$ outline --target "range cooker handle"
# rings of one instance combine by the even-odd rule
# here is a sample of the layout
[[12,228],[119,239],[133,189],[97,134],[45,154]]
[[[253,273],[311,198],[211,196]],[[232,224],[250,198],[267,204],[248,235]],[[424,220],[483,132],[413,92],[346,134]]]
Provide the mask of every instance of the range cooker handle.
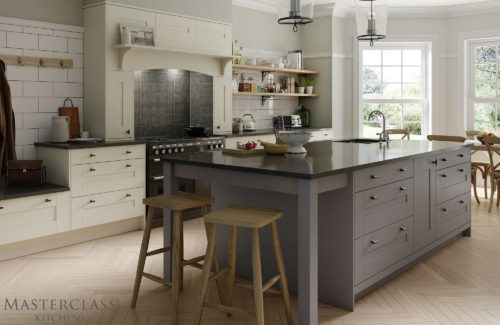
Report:
[[159,180],[163,180],[164,178],[164,176],[153,176],[153,180],[158,181]]
[[160,158],[155,158],[154,157],[153,162],[158,163],[161,161]]

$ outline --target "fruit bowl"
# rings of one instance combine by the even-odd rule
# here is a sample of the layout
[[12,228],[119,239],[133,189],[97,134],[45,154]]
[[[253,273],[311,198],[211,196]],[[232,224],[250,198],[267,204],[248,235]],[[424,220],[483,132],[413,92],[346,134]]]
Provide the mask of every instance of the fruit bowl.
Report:
[[279,131],[279,139],[288,145],[288,149],[287,153],[305,153],[308,151],[302,146],[310,140],[311,134],[307,132],[303,131]]
[[485,144],[484,139],[487,138],[492,138],[497,137],[494,133],[490,132],[483,132],[476,136],[478,141],[479,141],[483,144]]

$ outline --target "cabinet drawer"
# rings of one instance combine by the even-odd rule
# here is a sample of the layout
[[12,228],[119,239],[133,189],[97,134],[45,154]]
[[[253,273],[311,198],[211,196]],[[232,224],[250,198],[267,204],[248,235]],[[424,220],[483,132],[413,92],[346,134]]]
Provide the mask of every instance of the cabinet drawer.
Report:
[[458,197],[450,200],[440,205],[436,206],[436,229],[437,239],[447,234],[470,221],[469,216],[470,198],[470,194],[468,193]]
[[85,164],[102,162],[134,159],[141,158],[145,158],[145,145],[134,145],[128,146],[105,147],[85,149],[75,149],[70,151],[70,155],[71,165]]
[[49,235],[69,230],[69,192],[64,192],[45,195],[41,195],[2,201],[0,203],[0,245]]
[[355,214],[355,239],[410,216],[413,214],[413,179],[407,179],[401,181],[361,192],[355,194],[354,212]]
[[409,217],[401,221],[395,223],[363,237],[355,240],[355,285],[367,279],[381,271],[387,268],[409,255],[413,252],[413,217]]
[[71,199],[71,230],[92,226],[116,221],[144,215],[145,209],[142,201],[145,196],[145,189],[143,187],[127,190],[87,196]]
[[439,170],[436,173],[436,204],[440,204],[451,199],[470,191],[470,163],[466,163]]
[[110,5],[106,5],[106,25],[107,33],[120,34],[120,24],[127,26],[155,28],[155,14],[149,11],[142,10],[134,8],[129,8],[120,6]]
[[87,195],[114,191],[127,189],[144,186],[145,180],[145,159],[135,159],[133,160],[128,160],[71,166],[71,193],[72,197],[77,197]]
[[436,155],[437,163],[437,170],[460,164],[465,163],[470,161],[471,157],[470,148],[462,148],[464,149],[457,150],[441,153]]
[[374,167],[359,170],[354,172],[354,183],[355,191],[357,192],[398,181],[404,179],[413,177],[413,160],[405,160]]
[[156,13],[156,46],[163,48],[171,48],[181,50],[191,50],[195,49],[196,37],[195,35],[196,31],[196,22],[194,19],[165,14]]
[[197,20],[196,23],[196,42],[197,48],[202,50],[204,52],[230,56],[232,47],[232,27],[228,25],[212,22]]
[[325,141],[329,140],[333,140],[333,131],[331,130],[322,130],[318,131],[315,131],[311,132],[311,135],[310,142]]

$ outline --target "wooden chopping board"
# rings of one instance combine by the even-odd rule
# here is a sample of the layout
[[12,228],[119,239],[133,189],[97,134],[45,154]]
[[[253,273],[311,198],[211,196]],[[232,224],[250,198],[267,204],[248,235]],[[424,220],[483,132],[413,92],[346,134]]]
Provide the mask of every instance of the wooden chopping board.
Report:
[[221,151],[224,153],[236,154],[241,155],[245,155],[260,154],[265,153],[265,150],[263,149],[233,149],[225,148]]
[[80,136],[80,127],[79,116],[78,107],[59,107],[59,115],[62,116],[68,116],[70,117],[69,124],[69,133],[70,139],[79,138]]

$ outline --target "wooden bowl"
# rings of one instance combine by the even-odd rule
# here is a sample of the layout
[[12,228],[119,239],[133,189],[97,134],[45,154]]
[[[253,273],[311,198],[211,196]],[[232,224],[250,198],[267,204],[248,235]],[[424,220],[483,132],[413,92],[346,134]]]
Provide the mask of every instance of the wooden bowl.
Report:
[[285,154],[288,150],[288,145],[284,144],[275,144],[266,142],[262,142],[260,143],[264,148],[264,150],[266,154],[275,155],[280,155]]
[[483,139],[485,138],[483,137],[478,136],[476,137],[478,141],[479,141],[483,144],[485,144]]

